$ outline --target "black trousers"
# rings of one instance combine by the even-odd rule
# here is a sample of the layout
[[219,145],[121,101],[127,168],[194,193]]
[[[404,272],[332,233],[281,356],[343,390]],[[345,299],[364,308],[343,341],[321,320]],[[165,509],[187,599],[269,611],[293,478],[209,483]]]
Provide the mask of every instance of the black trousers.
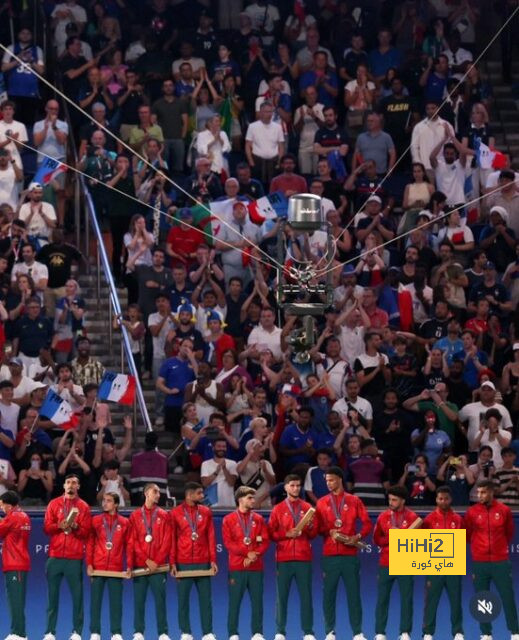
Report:
[[125,233],[128,232],[130,223],[130,216],[110,216],[109,220],[112,239],[112,273],[116,279],[120,279],[121,275],[121,259],[123,252],[123,238]]

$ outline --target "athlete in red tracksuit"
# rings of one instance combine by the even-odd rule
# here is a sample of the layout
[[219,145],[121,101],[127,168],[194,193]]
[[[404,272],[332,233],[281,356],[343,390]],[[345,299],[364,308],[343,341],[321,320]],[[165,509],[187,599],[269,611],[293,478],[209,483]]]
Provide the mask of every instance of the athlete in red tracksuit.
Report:
[[171,546],[171,529],[169,513],[157,506],[160,498],[160,489],[156,484],[150,483],[144,486],[145,502],[143,506],[132,513],[129,519],[131,528],[128,540],[128,569],[147,568],[151,571],[150,575],[139,576],[134,578],[134,633],[133,640],[144,640],[145,622],[145,604],[148,587],[151,588],[154,598],[156,611],[157,629],[159,640],[168,640],[168,628],[166,608],[166,585],[167,573],[153,573],[156,568],[169,563],[169,558]]
[[379,564],[377,586],[377,600],[375,618],[375,631],[377,640],[381,635],[384,639],[387,624],[391,590],[394,582],[398,582],[400,594],[400,636],[407,637],[403,634],[410,634],[412,629],[413,611],[413,576],[405,575],[393,576],[389,575],[389,529],[407,529],[419,517],[412,511],[404,506],[408,495],[407,488],[396,485],[388,488],[388,498],[389,508],[378,516],[373,537],[375,544],[382,548],[379,558]]
[[[102,570],[122,572],[126,553],[129,529],[129,520],[117,513],[120,497],[117,493],[106,492],[103,496],[102,503],[103,513],[93,517],[91,530],[86,549],[87,567],[87,572],[90,577],[94,570]],[[122,640],[122,603],[123,587],[122,578],[95,576],[92,580],[91,591],[90,640],[101,640],[101,616],[102,602],[105,585],[107,585],[109,594],[110,628],[113,640]]]
[[237,510],[225,516],[222,525],[223,543],[229,554],[229,596],[228,629],[229,640],[239,640],[238,630],[240,605],[245,591],[249,592],[251,604],[251,618],[252,640],[263,640],[263,556],[269,547],[269,537],[266,522],[261,515],[252,511],[256,493],[253,488],[242,486],[235,492],[235,498],[238,505]]
[[271,539],[276,542],[276,551],[277,573],[276,628],[277,632],[275,640],[284,640],[286,632],[288,598],[292,580],[295,578],[300,597],[300,611],[301,625],[304,635],[304,640],[315,640],[313,629],[312,572],[312,554],[311,541],[318,533],[314,519],[299,534],[294,528],[311,507],[309,503],[300,499],[301,483],[300,476],[290,473],[285,479],[284,486],[287,498],[272,509],[268,525]]
[[0,497],[0,508],[6,515],[0,522],[0,538],[3,542],[2,553],[2,567],[5,577],[7,598],[11,619],[10,633],[15,637],[26,638],[25,613],[26,589],[27,575],[31,568],[29,548],[28,548],[31,529],[31,522],[29,516],[18,507],[19,501],[18,493],[12,491],[8,491]]
[[[216,554],[216,540],[212,512],[208,507],[202,505],[204,498],[204,491],[201,484],[190,482],[185,485],[185,501],[170,512],[172,539],[170,558],[171,573],[174,578],[178,571],[212,568],[217,573]],[[190,595],[193,584],[198,591],[200,615],[203,635],[202,640],[215,640],[212,631],[212,609],[211,580],[209,576],[202,576],[193,578],[182,578],[177,581],[178,589],[178,617],[180,630],[183,638],[192,638],[190,618]]]
[[[323,552],[323,610],[325,621],[326,640],[335,640],[336,599],[339,580],[342,579],[346,587],[349,617],[355,640],[362,640],[362,607],[360,595],[360,565],[356,547],[334,539],[335,532],[347,536],[352,543],[359,541],[370,533],[372,524],[363,502],[359,498],[344,491],[343,484],[343,470],[339,467],[330,467],[326,473],[325,480],[330,493],[317,501],[316,510],[319,533],[324,537]],[[360,519],[362,529],[357,534],[357,523]]]
[[[514,594],[511,564],[509,558],[509,544],[513,541],[514,525],[510,508],[494,498],[495,486],[491,480],[483,480],[477,484],[477,493],[478,503],[469,508],[465,515],[465,522],[473,563],[473,581],[476,592],[490,589],[491,580],[493,581],[501,598],[508,628],[512,635],[512,640],[519,640],[519,624]],[[481,633],[490,637],[492,628],[490,623],[480,623]]]
[[[54,499],[47,506],[44,522],[44,532],[50,536],[49,555],[46,565],[46,572],[48,584],[48,592],[47,629],[44,640],[55,640],[55,636],[58,612],[60,586],[63,578],[67,581],[72,596],[73,614],[73,631],[70,640],[80,640],[84,620],[83,601],[83,560],[86,542],[90,533],[91,521],[91,515],[89,506],[77,496],[80,485],[78,476],[71,474],[66,477],[64,485],[64,495]],[[73,523],[68,525],[66,521],[72,509],[78,509],[78,514]]]
[[[461,598],[462,594],[462,576],[448,575],[429,575],[426,580],[423,628],[424,640],[431,640],[436,628],[436,617],[438,605],[444,588],[449,598],[451,610],[451,631],[456,640],[463,637],[462,614]],[[436,492],[436,502],[437,508],[425,518],[422,527],[424,529],[465,529],[464,518],[451,509],[452,500],[450,487],[446,486],[439,486]]]

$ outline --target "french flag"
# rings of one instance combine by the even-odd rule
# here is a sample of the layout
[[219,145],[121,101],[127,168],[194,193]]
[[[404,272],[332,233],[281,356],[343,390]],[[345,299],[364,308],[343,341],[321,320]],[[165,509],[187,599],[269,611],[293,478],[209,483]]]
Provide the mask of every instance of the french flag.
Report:
[[248,204],[249,217],[252,222],[259,225],[263,224],[267,220],[273,220],[278,218],[287,216],[288,206],[288,199],[280,190],[253,201]]
[[56,160],[46,157],[38,169],[32,181],[40,184],[43,186],[47,185],[54,179],[62,173],[66,172],[67,167]]
[[99,401],[104,400],[114,402],[125,405],[131,405],[134,403],[136,390],[136,381],[134,376],[120,373],[105,372],[102,379],[99,387],[97,397]]
[[46,418],[58,426],[65,430],[71,429],[76,427],[78,423],[78,418],[74,413],[72,407],[69,402],[65,400],[55,392],[53,390],[49,390],[42,406],[38,414]]

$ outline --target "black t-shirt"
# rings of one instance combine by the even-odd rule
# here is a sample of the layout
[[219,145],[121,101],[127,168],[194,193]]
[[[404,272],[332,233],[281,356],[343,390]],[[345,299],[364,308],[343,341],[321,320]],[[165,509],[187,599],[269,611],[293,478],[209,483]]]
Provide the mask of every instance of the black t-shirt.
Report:
[[405,131],[409,127],[412,121],[412,113],[417,110],[413,100],[410,96],[404,96],[400,98],[393,96],[389,96],[381,101],[378,111],[384,115],[384,130],[390,134],[396,146],[407,143],[409,134]]
[[243,302],[247,299],[243,292],[235,303],[234,299],[229,295],[226,296],[226,300],[227,312],[226,317],[227,329],[227,333],[234,337],[242,337],[242,326],[240,320],[240,315]]
[[85,81],[86,75],[86,71],[72,80],[65,75],[67,71],[78,69],[87,63],[87,60],[82,56],[74,57],[67,53],[66,53],[59,63],[60,69],[63,76],[63,88],[66,95],[73,99],[77,99],[81,88]]
[[327,127],[322,127],[315,133],[314,142],[319,144],[325,148],[330,147],[330,148],[349,143],[348,137],[345,131],[336,126],[335,128],[331,129]]
[[323,191],[323,197],[330,199],[334,204],[336,208],[340,207],[341,203],[340,197],[345,195],[344,190],[341,184],[334,180],[323,181],[324,190]]
[[71,277],[71,267],[73,262],[79,262],[83,255],[74,247],[65,243],[61,244],[51,243],[44,246],[38,253],[37,260],[47,266],[49,274],[48,287],[53,288],[63,287],[68,279]]
[[438,340],[443,337],[447,336],[447,326],[450,320],[448,319],[440,320],[433,318],[422,323],[419,328],[419,334],[422,338],[427,339],[434,339]]
[[[94,430],[87,430],[85,436],[85,448],[84,459],[87,464],[91,465],[95,454],[95,449],[98,436],[98,430],[96,429]],[[106,426],[103,431],[103,443],[108,444],[115,445],[115,440],[112,431]]]
[[135,197],[135,189],[132,177],[128,176],[125,178],[121,178],[115,185],[116,190],[110,190],[110,199],[109,218],[130,218],[133,213],[135,213],[136,204],[134,200],[118,192],[119,191],[130,196]]
[[[108,151],[116,152],[116,145],[115,138],[105,132],[95,123],[90,121],[80,128],[80,140],[86,140],[89,145],[94,132],[99,131],[103,131],[106,140],[104,148]],[[110,131],[112,131],[115,135],[116,133],[107,121],[102,125]],[[83,96],[83,97],[87,97],[88,93]],[[102,102],[101,100],[98,102]]]
[[[372,434],[378,446],[383,452],[384,460],[391,471],[391,479],[395,483],[403,473],[405,464],[412,454],[412,447],[410,437],[412,431],[414,427],[414,422],[408,413],[400,408],[395,413],[387,413],[383,411],[379,413],[373,423],[373,430]],[[398,425],[398,429],[387,433],[386,432],[394,420]]]

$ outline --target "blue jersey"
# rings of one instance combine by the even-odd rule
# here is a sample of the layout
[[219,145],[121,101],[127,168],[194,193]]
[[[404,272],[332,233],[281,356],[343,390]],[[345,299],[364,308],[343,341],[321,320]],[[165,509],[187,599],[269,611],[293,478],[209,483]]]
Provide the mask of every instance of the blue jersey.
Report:
[[[11,96],[29,97],[38,98],[39,96],[38,80],[30,67],[25,64],[20,64],[8,72],[7,77],[7,82],[8,94]],[[27,62],[38,62],[38,51],[36,46],[34,46],[22,49],[19,43],[14,44],[13,54],[20,55],[23,59],[27,58]]]

